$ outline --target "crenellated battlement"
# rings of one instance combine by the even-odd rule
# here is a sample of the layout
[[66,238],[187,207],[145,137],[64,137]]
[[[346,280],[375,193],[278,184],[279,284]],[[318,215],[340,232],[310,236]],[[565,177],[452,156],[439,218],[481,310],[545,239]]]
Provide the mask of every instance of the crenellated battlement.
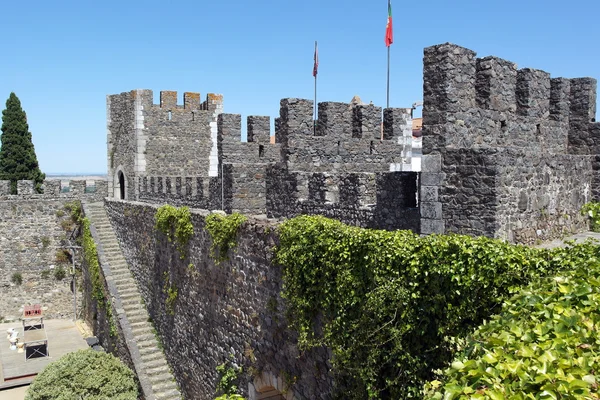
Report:
[[545,71],[528,68],[518,69],[515,63],[495,57],[476,58],[476,52],[447,43],[424,49],[423,151],[421,189],[421,233],[456,232],[497,237],[529,243],[558,236],[565,232],[581,229],[585,224],[578,211],[584,203],[600,195],[600,163],[589,155],[598,154],[600,134],[595,128],[596,80],[591,78],[553,78]]
[[[427,48],[424,52],[424,136],[433,135],[435,140],[429,142],[435,147],[510,147],[557,153],[565,153],[570,144],[569,124],[584,117],[590,123],[595,113],[595,80],[590,78],[567,79],[563,78],[553,78],[545,71],[528,68],[518,69],[516,63],[496,57],[476,58],[476,53],[462,47],[448,43]],[[450,132],[447,125],[442,134],[437,127],[444,124],[454,124]]]
[[340,169],[350,172],[380,172],[393,170],[402,170],[402,165],[410,164],[412,133],[412,122],[409,109],[403,108],[383,109],[383,121],[381,116],[382,108],[372,105],[360,105],[337,102],[322,102],[318,104],[318,121],[312,121],[313,101],[301,99],[283,99],[280,104],[280,116],[276,122],[276,141],[282,144],[282,162],[287,163],[290,170],[321,172],[333,172]]
[[250,164],[262,164],[280,161],[280,144],[271,144],[270,139],[271,134],[270,129],[270,118],[265,116],[247,116],[247,141],[242,142],[242,120],[240,114],[229,114],[223,113],[218,116],[217,125],[218,155],[221,164],[233,163]]
[[108,196],[108,184],[106,180],[94,180],[92,185],[88,185],[88,181],[84,180],[71,180],[64,186],[62,180],[44,180],[41,188],[43,193],[37,193],[35,189],[35,185],[34,181],[28,180],[23,180],[17,181],[17,195],[12,195],[10,189],[10,181],[6,180],[0,180],[0,200],[39,199],[56,199],[71,198],[89,201],[100,201]]

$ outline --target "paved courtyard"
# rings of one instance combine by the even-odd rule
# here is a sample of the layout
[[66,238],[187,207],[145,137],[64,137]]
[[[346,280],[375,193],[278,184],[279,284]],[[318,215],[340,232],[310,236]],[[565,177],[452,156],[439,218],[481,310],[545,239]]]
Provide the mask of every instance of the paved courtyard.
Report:
[[49,357],[42,357],[26,360],[25,356],[25,352],[20,353],[15,350],[10,350],[10,346],[5,334],[8,328],[14,328],[19,330],[19,337],[22,341],[23,335],[23,326],[19,323],[6,323],[0,324],[0,360],[1,364],[0,373],[0,400],[10,399],[9,392],[2,390],[9,388],[30,383],[43,368],[50,363],[58,359],[65,354],[82,349],[88,348],[87,344],[75,323],[69,320],[44,320],[44,326],[48,341],[48,351]]

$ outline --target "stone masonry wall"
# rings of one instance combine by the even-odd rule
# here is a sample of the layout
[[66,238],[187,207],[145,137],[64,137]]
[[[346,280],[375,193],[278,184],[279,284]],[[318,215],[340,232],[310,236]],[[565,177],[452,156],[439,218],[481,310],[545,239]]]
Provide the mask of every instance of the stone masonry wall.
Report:
[[[107,143],[108,187],[109,195],[113,196],[116,187],[119,184],[114,182],[117,174],[120,170],[124,174],[126,183],[133,184],[134,180],[136,163],[136,155],[138,150],[138,146],[136,133],[138,118],[136,112],[136,104],[139,108],[139,101],[136,90],[115,95],[107,96]],[[139,125],[143,124],[143,121],[139,121]]]
[[189,177],[201,177],[207,181],[211,167],[211,152],[216,143],[213,137],[216,133],[216,117],[222,110],[222,95],[208,94],[206,102],[200,103],[200,93],[184,92],[184,105],[177,105],[177,91],[160,91],[160,105],[153,104],[153,90],[136,90],[107,97],[108,121],[109,189],[111,196],[117,197],[115,189],[118,185],[118,170],[124,171],[128,188],[126,198],[136,199],[140,198],[140,181],[145,177],[179,177],[185,179]]
[[474,51],[451,44],[444,44],[424,49],[423,157],[420,195],[421,201],[421,233],[457,232],[503,238],[529,243],[562,236],[566,233],[585,228],[585,218],[579,214],[580,207],[590,199],[595,177],[592,173],[593,143],[590,99],[595,97],[595,82],[553,78],[546,72],[527,68],[518,70],[514,63],[494,57],[476,58]]
[[[17,320],[23,315],[23,306],[33,304],[42,304],[46,318],[73,318],[73,296],[70,286],[70,260],[60,263],[56,255],[62,248],[67,233],[61,226],[63,221],[68,220],[69,216],[64,207],[67,200],[20,200],[0,200],[0,285],[2,292],[0,299],[0,319]],[[68,274],[62,281],[54,278],[54,271],[61,266]],[[18,285],[12,282],[12,276],[16,273],[22,274],[22,284]],[[81,309],[81,300],[77,308]]]
[[226,185],[223,193],[215,199],[215,203],[228,204],[223,209],[229,212],[240,212],[252,215],[266,214],[266,206],[267,166],[279,160],[281,148],[279,144],[270,144],[270,118],[261,116],[248,116],[247,121],[247,142],[241,142],[241,116],[237,114],[220,114],[217,123],[218,131],[219,177]]
[[404,167],[409,164],[411,151],[407,146],[405,138],[411,124],[410,109],[385,109],[381,119],[381,109],[372,105],[357,105],[342,103],[325,102],[319,104],[319,118],[315,129],[312,128],[312,101],[299,99],[282,99],[276,137],[281,146],[281,159],[267,168],[267,215],[271,217],[291,217],[301,214],[320,214],[359,226],[388,229],[410,229],[419,232],[419,215],[417,199],[418,173],[404,172]]
[[[271,376],[298,398],[315,399],[329,399],[332,381],[328,374],[327,351],[299,352],[295,344],[295,335],[287,329],[284,314],[284,303],[280,296],[281,286],[281,268],[271,261],[271,249],[276,243],[273,226],[266,221],[252,220],[243,226],[237,238],[237,248],[229,253],[227,261],[217,266],[210,256],[211,239],[204,229],[205,212],[193,211],[192,218],[195,233],[190,241],[188,253],[182,259],[175,246],[154,230],[154,217],[156,206],[139,203],[108,200],[106,205],[111,223],[120,241],[122,250],[137,281],[146,305],[163,342],[166,355],[184,395],[197,400],[213,399],[218,378],[216,367],[233,357],[237,364],[244,367],[240,388],[245,396],[249,396],[263,376]],[[165,306],[167,288],[177,288],[177,295],[172,315]]]
[[[85,180],[70,180],[67,192],[62,192],[61,180],[45,180],[42,186],[44,193],[40,194],[35,193],[33,181],[17,181],[17,195],[10,195],[10,181],[0,181],[0,285],[3,294],[0,298],[0,319],[14,320],[22,316],[23,305],[39,304],[43,306],[45,316],[49,318],[73,318],[73,295],[70,284],[71,259],[63,251],[71,234],[70,215],[65,205],[74,201],[84,201],[95,202],[103,200],[107,194],[107,186],[104,180],[95,180],[93,192],[88,192]],[[55,278],[55,271],[62,267],[68,275],[60,281]],[[20,273],[24,282],[20,285],[14,283],[12,278],[15,273]],[[77,308],[81,310],[81,296],[78,297]]]

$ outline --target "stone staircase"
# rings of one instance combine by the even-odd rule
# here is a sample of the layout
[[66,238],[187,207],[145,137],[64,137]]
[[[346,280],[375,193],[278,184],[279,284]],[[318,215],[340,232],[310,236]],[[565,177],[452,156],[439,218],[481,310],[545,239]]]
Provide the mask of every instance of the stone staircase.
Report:
[[97,245],[99,260],[111,295],[114,299],[114,306],[138,377],[146,400],[178,399],[182,398],[158,341],[136,283],[121,252],[116,236],[111,226],[103,203],[84,204],[85,215],[89,218],[92,235]]

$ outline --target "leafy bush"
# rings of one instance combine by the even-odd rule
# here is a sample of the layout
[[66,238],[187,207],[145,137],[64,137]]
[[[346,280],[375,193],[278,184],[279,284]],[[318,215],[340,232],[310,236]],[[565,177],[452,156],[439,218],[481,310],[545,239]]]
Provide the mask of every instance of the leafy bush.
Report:
[[445,372],[443,385],[437,379],[426,386],[427,398],[449,400],[478,398],[507,399],[599,399],[597,373],[600,369],[600,355],[597,351],[597,345],[600,341],[600,333],[597,328],[600,324],[600,280],[596,278],[600,269],[597,256],[592,255],[590,262],[583,268],[534,284],[505,303],[502,313],[480,327],[470,338],[466,349]]
[[459,341],[491,315],[500,311],[502,302],[530,282],[587,260],[590,249],[551,251],[512,245],[496,240],[457,235],[433,235],[422,237],[407,231],[380,231],[347,226],[339,222],[318,216],[302,216],[287,221],[280,226],[280,244],[276,252],[278,262],[283,266],[284,289],[282,294],[287,300],[289,325],[299,333],[298,343],[302,350],[323,346],[332,349],[334,373],[345,398],[421,398],[423,381],[432,379],[432,371],[448,364]]
[[186,247],[190,239],[194,233],[194,229],[191,220],[191,215],[188,207],[177,208],[170,205],[164,205],[159,208],[155,215],[155,228],[166,236],[170,242],[174,239],[176,240],[178,250],[182,259],[184,259],[186,255]]
[[220,214],[214,213],[206,217],[205,223],[205,227],[211,236],[213,242],[211,248],[211,256],[218,262],[223,262],[227,257],[228,251],[236,247],[236,237],[239,227],[248,220],[243,214],[236,213],[226,216]]
[[217,393],[221,393],[224,394],[216,399],[220,400],[231,400],[242,399],[244,398],[237,394],[238,390],[238,385],[239,376],[242,372],[242,368],[234,365],[230,362],[224,363],[216,367],[216,369],[220,377],[220,379],[217,385]]
[[83,254],[85,263],[87,266],[92,286],[92,296],[102,305],[107,296],[105,295],[102,280],[100,273],[100,266],[98,258],[96,245],[91,234],[90,227],[90,222],[88,218],[83,218],[81,222],[83,227],[82,240]]
[[67,249],[58,249],[55,254],[55,262],[59,264],[67,264],[71,262],[70,257],[72,256],[71,255]]
[[595,232],[600,232],[600,202],[589,202],[584,205],[581,210],[581,215],[587,215],[590,220],[590,229]]
[[16,272],[12,274],[11,278],[11,282],[17,285],[21,285],[23,281],[23,278],[21,272]]
[[57,280],[61,280],[65,278],[67,274],[65,268],[61,266],[57,266],[54,270],[54,272],[53,274],[55,279]]
[[46,269],[48,270],[43,270],[41,273],[41,277],[44,279],[48,279],[50,276],[52,272],[50,269]]
[[47,249],[51,242],[50,238],[46,236],[43,236],[41,239],[42,246],[43,250]]
[[87,349],[70,353],[51,363],[36,377],[26,393],[25,400],[45,400],[49,399],[60,400],[82,399],[91,400],[137,400],[138,391],[134,373],[118,359],[112,355]]
[[178,295],[178,290],[176,286],[170,282],[169,275],[165,270],[164,275],[165,285],[164,283],[163,293],[166,294],[165,304],[166,308],[168,314],[174,315],[175,311],[175,305]]

